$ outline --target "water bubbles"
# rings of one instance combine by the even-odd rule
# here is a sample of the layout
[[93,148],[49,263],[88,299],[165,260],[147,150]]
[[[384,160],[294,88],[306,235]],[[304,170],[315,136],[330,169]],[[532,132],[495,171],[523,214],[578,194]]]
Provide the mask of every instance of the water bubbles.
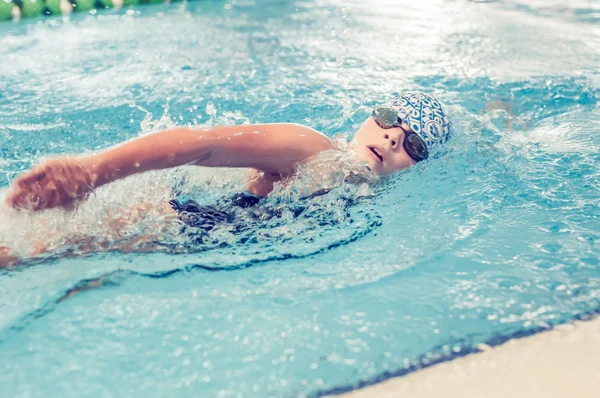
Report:
[[206,106],[205,113],[212,117],[216,116],[217,111],[215,105],[210,101],[209,101]]
[[236,110],[232,112],[230,111],[224,111],[222,115],[219,119],[220,123],[225,125],[238,124],[245,124],[243,125],[251,124],[251,120],[247,117],[242,114],[240,110]]
[[343,66],[344,63],[346,59],[346,56],[349,51],[347,48],[345,48],[342,53],[338,54],[336,57],[336,66],[340,67]]
[[152,131],[153,129],[153,121],[152,123],[153,114],[149,112],[147,112],[144,117],[144,118],[140,123],[141,133],[147,133]]
[[[167,101],[163,106],[163,113],[158,120],[153,120],[153,114],[141,106],[136,104],[132,105],[136,108],[145,113],[144,119],[140,122],[140,126],[141,130],[140,135],[143,135],[160,130],[167,129],[177,126],[176,122],[172,121],[169,114],[169,103],[170,97],[167,97]],[[182,115],[180,113],[180,121]]]

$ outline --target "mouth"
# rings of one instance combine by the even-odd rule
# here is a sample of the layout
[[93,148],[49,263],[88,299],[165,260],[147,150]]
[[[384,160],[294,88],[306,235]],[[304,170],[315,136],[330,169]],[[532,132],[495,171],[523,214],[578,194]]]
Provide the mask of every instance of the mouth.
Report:
[[383,163],[383,157],[381,152],[378,148],[374,147],[368,147],[368,148],[379,160],[379,161]]

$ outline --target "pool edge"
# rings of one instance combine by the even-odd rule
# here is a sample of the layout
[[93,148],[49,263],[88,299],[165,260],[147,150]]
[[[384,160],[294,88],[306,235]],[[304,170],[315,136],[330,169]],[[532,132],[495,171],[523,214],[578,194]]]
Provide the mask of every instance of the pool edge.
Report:
[[525,337],[512,339],[503,344],[437,364],[399,377],[390,378],[382,382],[349,392],[341,396],[346,398],[389,397],[409,396],[413,398],[446,397],[484,397],[488,398],[501,397],[542,397],[548,398],[569,396],[588,397],[596,397],[600,382],[597,376],[600,372],[600,365],[596,362],[600,355],[600,316],[587,321],[578,321],[556,326],[552,329]]

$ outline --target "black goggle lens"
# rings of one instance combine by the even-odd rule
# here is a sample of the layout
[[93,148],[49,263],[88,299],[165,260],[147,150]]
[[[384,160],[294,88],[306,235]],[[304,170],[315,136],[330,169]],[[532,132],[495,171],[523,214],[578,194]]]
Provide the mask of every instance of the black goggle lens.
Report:
[[407,152],[414,160],[418,161],[422,161],[428,157],[428,151],[422,139],[414,133],[405,137],[405,142],[404,146]]

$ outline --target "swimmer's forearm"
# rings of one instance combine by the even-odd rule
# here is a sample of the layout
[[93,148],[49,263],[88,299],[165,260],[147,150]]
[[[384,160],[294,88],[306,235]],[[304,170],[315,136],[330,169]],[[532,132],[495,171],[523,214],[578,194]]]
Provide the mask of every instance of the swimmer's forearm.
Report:
[[307,127],[293,124],[268,124],[264,125],[219,126],[208,129],[177,128],[148,135],[131,141],[89,158],[95,179],[94,188],[131,175],[147,171],[164,169],[190,164],[213,167],[248,167],[271,173],[288,173],[299,162],[319,152],[332,147],[331,141],[323,135]]
[[97,187],[142,172],[180,166],[191,162],[198,158],[206,155],[210,149],[206,135],[186,128],[179,128],[159,132],[136,139],[87,158],[91,166],[95,180],[93,186]]

